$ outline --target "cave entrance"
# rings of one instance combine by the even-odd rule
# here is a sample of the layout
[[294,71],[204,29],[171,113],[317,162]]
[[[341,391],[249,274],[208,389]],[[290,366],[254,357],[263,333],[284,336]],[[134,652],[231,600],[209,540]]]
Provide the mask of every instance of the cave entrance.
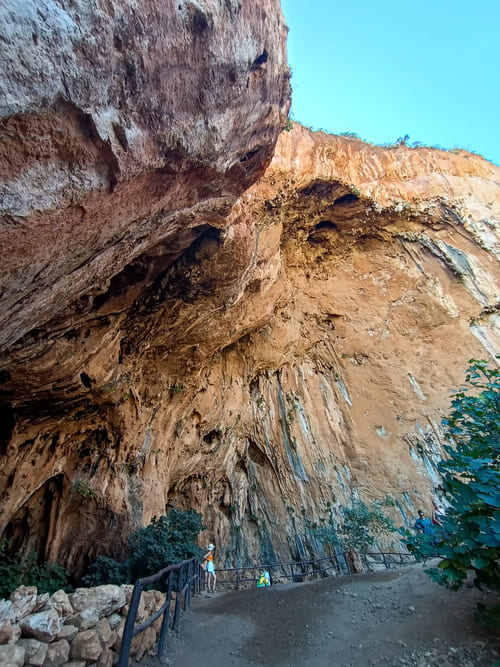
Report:
[[63,474],[59,474],[45,482],[25,503],[13,516],[6,528],[2,537],[11,541],[11,550],[26,553],[32,551],[37,551],[40,562],[48,560],[51,544],[55,534],[63,488],[64,478]]

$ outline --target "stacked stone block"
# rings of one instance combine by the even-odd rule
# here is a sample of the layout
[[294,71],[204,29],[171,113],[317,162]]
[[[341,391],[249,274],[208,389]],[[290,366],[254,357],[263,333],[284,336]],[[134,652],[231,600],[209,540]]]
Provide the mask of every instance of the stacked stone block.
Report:
[[[9,600],[0,600],[0,664],[4,667],[111,667],[117,663],[121,644],[125,619],[128,612],[133,589],[131,585],[105,585],[91,588],[78,588],[70,595],[61,590],[52,595],[46,594],[38,595],[37,588],[21,586],[12,593]],[[162,621],[162,616],[149,628],[133,639],[130,657],[139,661],[145,656],[153,652]],[[165,602],[165,595],[157,591],[145,591],[142,595],[136,622],[143,622]]]

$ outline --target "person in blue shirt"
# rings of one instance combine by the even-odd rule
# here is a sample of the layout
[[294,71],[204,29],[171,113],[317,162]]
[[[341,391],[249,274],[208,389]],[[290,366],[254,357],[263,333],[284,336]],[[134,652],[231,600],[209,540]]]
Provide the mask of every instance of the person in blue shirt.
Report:
[[418,510],[418,517],[414,525],[415,529],[419,532],[426,534],[434,534],[434,529],[432,523],[430,519],[424,516],[424,512],[422,510]]

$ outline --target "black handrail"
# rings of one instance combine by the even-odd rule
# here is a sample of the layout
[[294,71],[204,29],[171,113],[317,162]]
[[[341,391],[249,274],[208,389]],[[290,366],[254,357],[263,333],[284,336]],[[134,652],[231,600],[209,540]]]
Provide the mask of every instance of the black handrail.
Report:
[[[171,628],[178,628],[180,617],[181,600],[184,599],[184,611],[189,607],[191,600],[191,592],[198,593],[204,580],[205,572],[201,566],[198,558],[191,558],[180,563],[169,566],[151,576],[139,579],[135,582],[128,612],[123,631],[118,667],[127,667],[133,637],[142,632],[149,627],[163,614],[163,620],[158,643],[158,656],[163,659],[166,649],[166,643],[170,613],[170,605],[175,573],[177,588],[176,601]],[[141,595],[145,587],[158,581],[168,575],[167,594],[164,604],[141,624],[135,625]]]
[[[241,577],[239,572],[268,570],[270,575],[280,567],[281,571],[275,578],[296,580],[316,574],[327,575],[329,570],[334,570],[337,575],[350,575],[355,573],[351,567],[347,552],[341,552],[337,554],[317,559],[303,560],[269,564],[263,563],[259,565],[215,569],[218,574],[236,572],[236,579],[217,579],[217,584],[224,585],[236,584],[238,590],[241,583],[254,582],[259,578],[255,576]],[[381,559],[385,569],[390,569],[391,565],[402,565],[406,562],[416,560],[414,554],[397,552],[368,552],[359,554],[365,567],[370,568],[367,558],[374,560]],[[286,573],[286,567],[290,567],[290,573]],[[326,560],[329,564],[321,567]],[[312,569],[308,568],[312,565]]]

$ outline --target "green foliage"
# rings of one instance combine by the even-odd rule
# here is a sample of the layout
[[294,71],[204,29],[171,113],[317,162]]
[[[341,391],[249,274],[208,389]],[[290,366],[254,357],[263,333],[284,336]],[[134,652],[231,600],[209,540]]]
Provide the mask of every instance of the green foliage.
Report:
[[262,410],[264,408],[265,402],[264,398],[263,396],[259,396],[256,401],[257,406],[259,410]]
[[99,555],[95,562],[89,568],[88,572],[83,578],[83,582],[89,586],[96,586],[104,584],[111,584],[120,585],[124,583],[131,583],[132,581],[130,569],[131,563],[129,559],[122,563],[103,555]]
[[383,508],[393,506],[395,502],[387,496],[384,500],[373,501],[369,506],[360,500],[355,500],[350,508],[342,508],[342,522],[337,528],[331,515],[328,520],[314,530],[318,538],[322,543],[334,546],[338,545],[344,552],[352,548],[362,553],[367,553],[378,538],[395,530],[392,519],[386,514]]
[[84,498],[95,498],[96,494],[95,493],[88,482],[83,480],[75,480],[72,488],[73,492],[77,493]]
[[67,588],[69,575],[60,565],[47,563],[39,564],[37,554],[34,550],[26,554],[14,552],[10,540],[0,540],[0,598],[5,598],[20,585],[37,586],[39,595],[46,592],[51,594],[57,590]]
[[198,533],[203,529],[201,515],[193,511],[183,511],[174,508],[166,516],[154,517],[149,525],[131,534],[128,540],[128,550],[131,555],[122,563],[105,556],[100,556],[90,567],[83,580],[87,585],[92,586],[108,583],[120,584],[125,583],[132,583],[138,578],[149,576],[170,565],[195,556],[201,556],[203,552],[195,543]]
[[339,133],[339,137],[340,136],[353,139],[358,139],[362,141],[362,140],[359,135],[355,132],[343,132]]
[[183,385],[181,384],[178,385],[176,384],[170,386],[170,393],[172,396],[179,395],[182,393],[183,389]]
[[456,393],[452,401],[452,410],[449,418],[442,422],[447,428],[447,438],[452,444],[445,447],[448,458],[438,465],[443,478],[442,485],[450,505],[443,520],[442,534],[434,536],[422,535],[413,536],[403,530],[408,548],[421,557],[438,554],[442,559],[438,567],[428,571],[431,577],[439,583],[453,590],[458,590],[464,583],[469,573],[473,573],[475,586],[500,590],[500,369],[489,367],[487,361],[470,360],[466,380],[468,385]]
[[284,131],[291,131],[293,128],[293,121],[288,117],[287,117],[284,128]]

